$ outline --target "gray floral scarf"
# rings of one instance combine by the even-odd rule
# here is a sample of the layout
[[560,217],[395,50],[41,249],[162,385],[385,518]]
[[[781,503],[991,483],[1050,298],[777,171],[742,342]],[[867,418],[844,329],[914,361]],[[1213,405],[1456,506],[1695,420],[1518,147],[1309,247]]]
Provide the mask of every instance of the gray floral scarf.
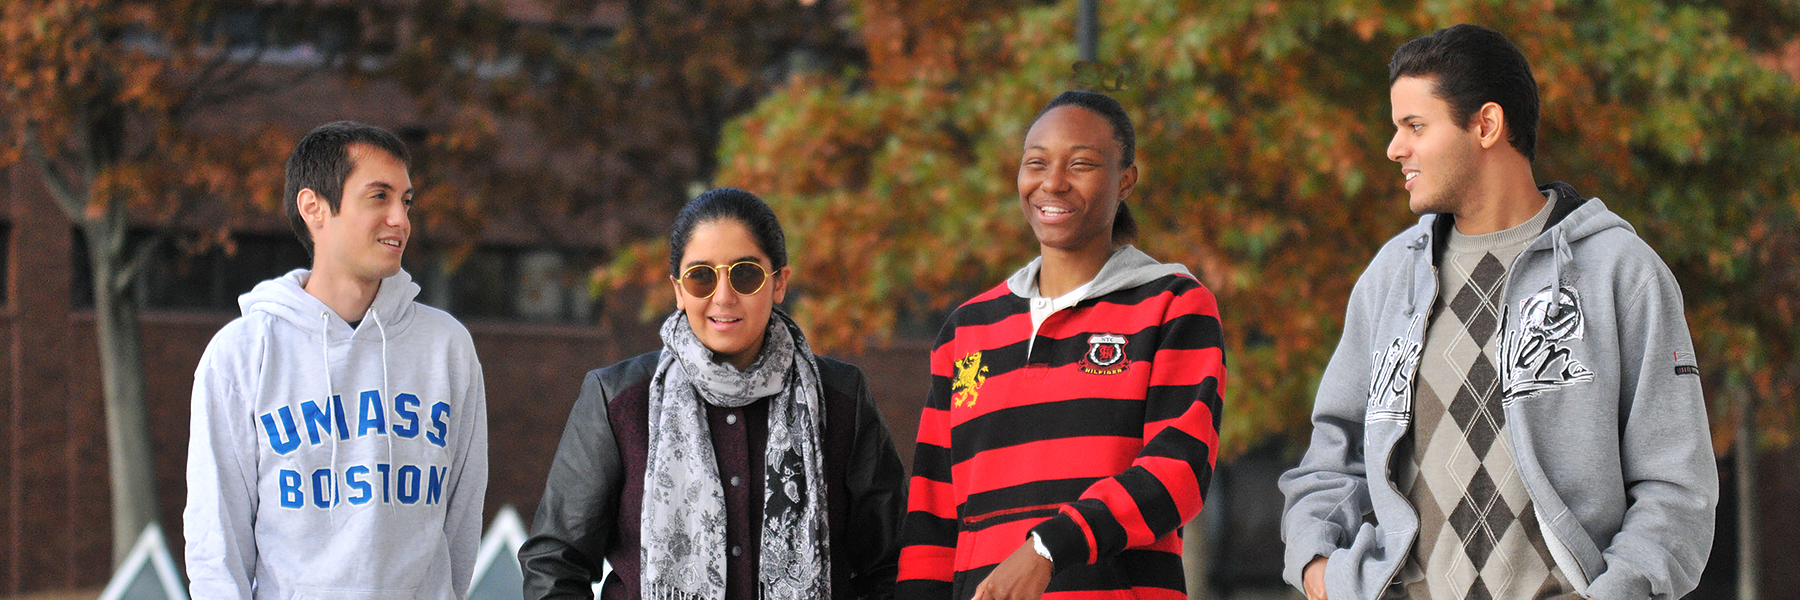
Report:
[[725,597],[726,516],[723,491],[702,403],[737,408],[769,397],[759,581],[762,599],[830,598],[830,582],[825,480],[820,446],[824,419],[817,363],[798,325],[778,308],[772,314],[760,356],[744,372],[727,363],[713,361],[712,352],[699,341],[682,311],[666,319],[660,331],[664,347],[649,389],[648,451],[641,523],[642,595],[648,600],[719,600]]

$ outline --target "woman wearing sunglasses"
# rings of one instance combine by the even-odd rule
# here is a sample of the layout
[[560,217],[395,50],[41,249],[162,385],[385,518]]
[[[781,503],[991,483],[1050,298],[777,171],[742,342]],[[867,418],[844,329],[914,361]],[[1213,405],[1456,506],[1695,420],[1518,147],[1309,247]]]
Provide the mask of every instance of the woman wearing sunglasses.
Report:
[[600,593],[606,599],[731,599],[870,598],[891,596],[896,567],[898,522],[903,508],[904,473],[894,446],[858,367],[812,354],[798,325],[778,308],[791,278],[781,226],[768,206],[750,192],[721,187],[697,196],[677,215],[670,238],[670,271],[678,308],[660,327],[663,349],[588,373],[555,457],[530,538],[519,550],[526,598],[587,597],[605,559],[611,566]]
[[896,595],[902,598],[1008,600],[1057,593],[1056,598],[1186,598],[1180,542],[1175,529],[1198,514],[1216,454],[1218,414],[1225,375],[1215,297],[1180,264],[1158,262],[1129,244],[1136,230],[1126,203],[1137,181],[1132,124],[1118,101],[1102,94],[1072,90],[1052,99],[1026,133],[1017,177],[1018,205],[1040,245],[1040,256],[1001,284],[953,310],[930,357],[933,382],[920,422]]

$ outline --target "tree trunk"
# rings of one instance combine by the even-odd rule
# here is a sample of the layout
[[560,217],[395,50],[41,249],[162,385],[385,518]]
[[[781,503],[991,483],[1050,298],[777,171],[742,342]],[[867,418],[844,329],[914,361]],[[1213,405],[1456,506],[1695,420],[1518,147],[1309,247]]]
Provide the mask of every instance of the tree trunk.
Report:
[[132,293],[134,285],[120,285],[120,274],[126,264],[125,251],[127,230],[122,216],[84,223],[93,281],[95,323],[100,352],[107,432],[109,476],[112,499],[113,565],[119,567],[147,525],[157,521],[158,509],[153,455],[148,430],[145,375],[143,369],[139,315]]
[[1760,540],[1756,517],[1758,513],[1755,429],[1755,401],[1753,392],[1738,387],[1736,392],[1739,406],[1734,451],[1736,458],[1736,493],[1738,501],[1737,524],[1739,544],[1738,600],[1758,600],[1760,596],[1761,571],[1760,564]]

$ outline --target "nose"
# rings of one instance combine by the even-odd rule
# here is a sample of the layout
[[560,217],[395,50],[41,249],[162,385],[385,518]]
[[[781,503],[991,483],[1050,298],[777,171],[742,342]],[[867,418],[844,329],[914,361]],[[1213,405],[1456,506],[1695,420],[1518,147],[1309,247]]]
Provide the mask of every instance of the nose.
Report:
[[410,229],[410,218],[409,207],[403,202],[393,202],[386,212],[386,223],[390,226]]
[[730,284],[727,272],[720,272],[712,298],[712,302],[719,305],[728,307],[735,305],[739,298],[739,296],[735,290]]
[[1057,193],[1067,191],[1071,186],[1067,169],[1060,165],[1055,165],[1047,169],[1041,187],[1047,191]]
[[1386,151],[1386,155],[1391,161],[1400,162],[1407,154],[1409,150],[1403,143],[1402,132],[1396,131],[1394,135],[1391,139]]

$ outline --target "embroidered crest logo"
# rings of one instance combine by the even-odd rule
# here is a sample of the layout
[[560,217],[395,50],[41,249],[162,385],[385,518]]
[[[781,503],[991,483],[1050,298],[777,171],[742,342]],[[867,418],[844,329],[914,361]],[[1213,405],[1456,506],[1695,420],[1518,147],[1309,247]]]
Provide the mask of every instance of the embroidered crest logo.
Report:
[[1109,375],[1123,372],[1128,368],[1130,361],[1125,358],[1124,347],[1128,340],[1124,336],[1107,333],[1091,335],[1088,339],[1089,347],[1081,362],[1080,369],[1086,373],[1104,375]]
[[1503,402],[1509,404],[1517,400],[1533,397],[1543,392],[1591,381],[1594,373],[1573,356],[1571,343],[1584,338],[1584,317],[1579,293],[1571,286],[1548,286],[1519,303],[1519,327],[1505,329],[1501,340],[1502,374],[1504,385]]
[[979,389],[985,380],[988,369],[981,364],[981,352],[976,351],[955,362],[953,371],[952,388],[952,407],[973,407],[976,403]]

